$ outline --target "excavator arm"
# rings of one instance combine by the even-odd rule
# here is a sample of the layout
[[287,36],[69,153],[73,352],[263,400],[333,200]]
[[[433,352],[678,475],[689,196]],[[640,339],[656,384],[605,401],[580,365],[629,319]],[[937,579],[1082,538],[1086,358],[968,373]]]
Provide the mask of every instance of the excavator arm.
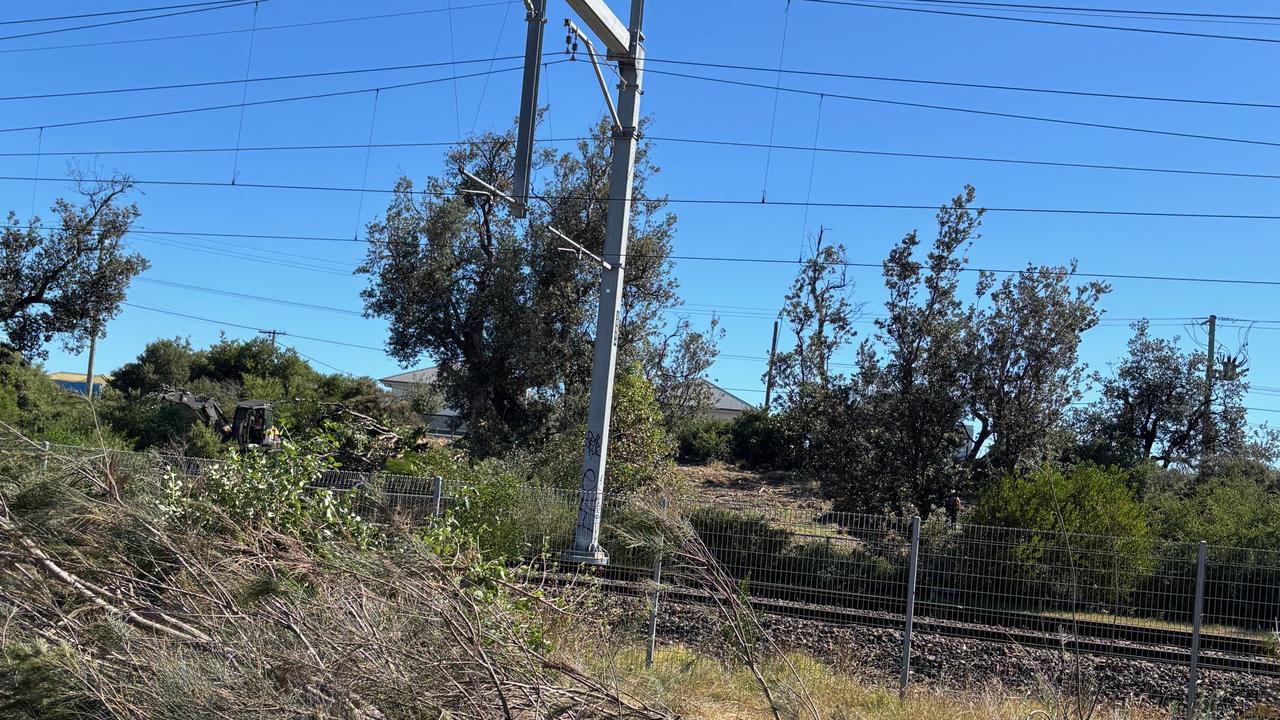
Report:
[[166,387],[161,391],[150,393],[149,398],[171,402],[189,407],[195,414],[199,421],[218,431],[225,439],[232,434],[232,424],[225,415],[218,404],[213,398],[188,392],[180,388]]

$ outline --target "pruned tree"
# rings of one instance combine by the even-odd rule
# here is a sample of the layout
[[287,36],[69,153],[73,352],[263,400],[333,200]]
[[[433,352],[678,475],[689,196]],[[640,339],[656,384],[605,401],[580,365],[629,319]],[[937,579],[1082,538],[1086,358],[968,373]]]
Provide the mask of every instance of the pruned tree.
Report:
[[147,261],[136,253],[128,253],[123,240],[140,213],[135,204],[124,205],[121,200],[134,186],[127,177],[117,176],[104,180],[77,180],[80,205],[59,198],[52,207],[58,224],[45,228],[37,216],[24,225],[12,210],[0,235],[0,325],[4,330],[7,344],[31,360],[47,357],[46,345],[57,337],[69,352],[78,352],[118,314],[130,281],[148,267]]

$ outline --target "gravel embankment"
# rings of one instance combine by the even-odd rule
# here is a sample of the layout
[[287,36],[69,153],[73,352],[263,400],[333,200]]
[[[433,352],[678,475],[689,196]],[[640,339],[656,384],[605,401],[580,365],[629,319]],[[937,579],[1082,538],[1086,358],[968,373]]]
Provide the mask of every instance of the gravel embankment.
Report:
[[[935,687],[964,690],[997,684],[1012,691],[1043,695],[1056,687],[1075,687],[1077,657],[1065,652],[919,633],[913,634],[912,680]],[[902,649],[902,632],[894,629],[843,625],[776,615],[761,615],[762,625],[782,648],[806,652],[869,682],[897,686]],[[1168,707],[1186,700],[1186,667],[1124,659],[1083,656],[1079,659],[1080,677],[1096,685],[1106,701]],[[1235,672],[1200,671],[1200,704],[1213,718],[1280,717],[1280,679]],[[717,617],[705,606],[664,602],[657,629],[659,642],[691,644],[717,655],[728,653]],[[617,595],[597,596],[598,607],[592,608],[615,628],[642,634],[648,627],[644,600]]]

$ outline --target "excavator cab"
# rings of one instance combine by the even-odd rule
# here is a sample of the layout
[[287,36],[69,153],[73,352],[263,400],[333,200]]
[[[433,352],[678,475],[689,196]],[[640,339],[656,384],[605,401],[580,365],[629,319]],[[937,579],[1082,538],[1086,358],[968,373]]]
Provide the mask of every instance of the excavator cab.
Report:
[[274,425],[274,410],[268,402],[259,400],[249,400],[238,403],[231,423],[231,438],[240,445],[258,445],[275,448],[280,442],[279,430]]

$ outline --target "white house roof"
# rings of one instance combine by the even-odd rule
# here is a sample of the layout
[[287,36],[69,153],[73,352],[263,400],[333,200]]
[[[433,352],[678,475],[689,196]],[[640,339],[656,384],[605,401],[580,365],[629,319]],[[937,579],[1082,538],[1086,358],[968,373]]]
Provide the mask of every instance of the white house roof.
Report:
[[[753,408],[751,404],[709,381],[703,380],[710,390],[710,406],[716,410],[734,412],[744,412]],[[436,366],[406,372],[382,378],[381,382],[388,385],[405,385],[434,383],[438,374]],[[454,414],[447,410],[446,413]]]
[[739,412],[744,412],[753,408],[753,406],[745,401],[711,382],[703,380],[710,387],[710,404],[713,409],[717,410]]
[[435,381],[438,373],[437,367],[432,367],[414,370],[380,379],[384,384],[406,384],[431,383]]

